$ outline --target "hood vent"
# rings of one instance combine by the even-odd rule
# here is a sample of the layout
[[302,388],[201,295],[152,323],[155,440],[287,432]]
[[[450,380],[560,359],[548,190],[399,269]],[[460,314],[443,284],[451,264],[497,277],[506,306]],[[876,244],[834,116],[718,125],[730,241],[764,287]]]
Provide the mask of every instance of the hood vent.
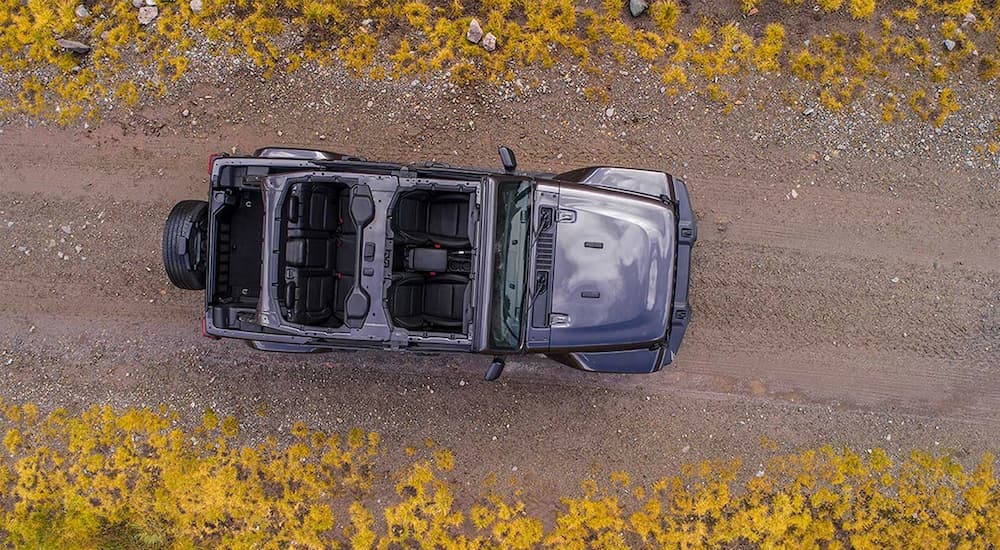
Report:
[[552,270],[554,251],[554,236],[551,232],[545,234],[539,235],[537,239],[536,250],[536,269],[541,270]]

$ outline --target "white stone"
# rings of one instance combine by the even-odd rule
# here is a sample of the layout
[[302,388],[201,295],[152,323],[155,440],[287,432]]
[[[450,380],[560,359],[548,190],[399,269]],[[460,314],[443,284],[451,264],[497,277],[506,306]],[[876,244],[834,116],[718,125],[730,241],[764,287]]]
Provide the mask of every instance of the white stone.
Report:
[[648,8],[649,4],[646,0],[629,0],[629,9],[630,13],[633,17],[637,17],[641,15]]
[[466,37],[470,42],[474,43],[478,43],[483,37],[484,32],[478,21],[476,19],[472,19],[470,22]]
[[487,33],[483,38],[481,43],[484,49],[490,52],[495,51],[497,46],[497,40],[495,36],[491,33]]
[[138,9],[138,20],[141,25],[147,25],[153,21],[158,15],[158,9],[154,6],[144,6]]
[[82,54],[89,52],[91,48],[89,45],[76,41],[64,39],[57,39],[57,45],[66,50]]

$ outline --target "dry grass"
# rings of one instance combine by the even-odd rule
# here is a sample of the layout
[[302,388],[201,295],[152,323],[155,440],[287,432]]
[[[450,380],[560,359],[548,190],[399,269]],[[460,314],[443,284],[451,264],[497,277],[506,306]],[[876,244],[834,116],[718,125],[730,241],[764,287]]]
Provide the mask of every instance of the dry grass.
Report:
[[[820,104],[837,111],[854,102],[862,90],[895,88],[902,96],[920,90],[938,101],[925,119],[940,126],[956,108],[961,72],[976,72],[983,81],[995,81],[1000,74],[994,21],[1000,14],[1000,3],[977,0],[911,0],[903,7],[866,0],[823,0],[819,6],[831,21],[845,13],[858,20],[856,32],[825,31],[824,19],[814,25],[805,47],[787,44],[786,31],[777,20],[752,37],[740,24],[744,9],[772,10],[784,15],[810,8],[792,0],[785,4],[734,3],[731,15],[721,14],[719,21],[691,21],[673,0],[654,1],[648,17],[629,19],[618,0],[596,4],[565,0],[483,0],[472,11],[456,0],[282,0],[205,1],[203,11],[194,14],[185,1],[161,3],[159,16],[150,26],[140,26],[130,2],[95,0],[87,18],[76,18],[71,0],[0,1],[0,67],[23,85],[16,98],[0,102],[0,109],[63,122],[98,116],[102,101],[120,101],[129,106],[162,95],[189,70],[189,55],[197,43],[207,43],[219,57],[244,56],[268,76],[275,70],[297,71],[303,62],[341,63],[359,78],[393,78],[452,70],[453,81],[464,85],[513,78],[520,68],[531,65],[549,67],[558,62],[578,65],[597,73],[610,63],[649,64],[662,74],[669,94],[692,90],[722,104],[742,95],[743,79],[750,73],[788,74],[811,85]],[[499,50],[491,53],[465,40],[465,31],[473,16],[499,38]],[[59,36],[89,41],[95,49],[84,57],[61,51],[54,42]],[[283,50],[276,45],[277,37],[293,31],[306,39]],[[958,43],[950,53],[938,46],[945,37]],[[135,77],[134,64],[147,65],[145,78]],[[874,26],[878,36],[866,35]]]
[[[44,417],[31,404],[3,406],[6,422],[0,468],[0,540],[4,546],[19,548],[85,548],[324,547],[559,548],[697,547],[970,548],[1000,545],[1000,492],[990,455],[969,471],[948,457],[916,452],[896,464],[879,448],[863,453],[825,448],[775,456],[762,469],[746,472],[736,460],[685,465],[677,475],[664,477],[648,485],[634,483],[628,472],[617,471],[602,479],[582,480],[578,494],[564,495],[554,518],[527,508],[523,502],[540,496],[491,476],[468,506],[457,505],[452,471],[458,458],[429,440],[419,449],[406,449],[412,464],[386,476],[374,474],[380,454],[378,435],[355,429],[343,435],[322,433],[296,423],[280,445],[273,437],[256,446],[240,446],[237,421],[206,412],[197,428],[183,428],[178,415],[164,410],[116,410],[99,406],[75,415],[59,409]],[[381,496],[382,504],[374,505],[373,493]]]

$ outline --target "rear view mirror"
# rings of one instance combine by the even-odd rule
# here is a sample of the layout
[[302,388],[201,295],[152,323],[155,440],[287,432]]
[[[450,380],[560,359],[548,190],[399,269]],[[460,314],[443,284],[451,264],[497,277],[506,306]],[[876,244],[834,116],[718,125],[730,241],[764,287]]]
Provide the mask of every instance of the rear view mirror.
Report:
[[513,173],[516,169],[517,164],[514,152],[508,146],[500,146],[498,150],[505,173]]

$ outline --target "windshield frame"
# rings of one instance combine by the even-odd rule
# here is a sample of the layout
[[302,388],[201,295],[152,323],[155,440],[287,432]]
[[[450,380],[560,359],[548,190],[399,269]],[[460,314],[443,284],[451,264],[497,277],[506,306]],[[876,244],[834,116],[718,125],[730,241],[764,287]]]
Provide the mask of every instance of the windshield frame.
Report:
[[488,297],[489,301],[487,329],[488,344],[491,349],[510,351],[519,350],[524,344],[526,308],[526,296],[528,292],[528,276],[531,248],[530,238],[534,204],[535,182],[530,179],[498,179],[495,196],[496,200],[490,267],[492,275]]

